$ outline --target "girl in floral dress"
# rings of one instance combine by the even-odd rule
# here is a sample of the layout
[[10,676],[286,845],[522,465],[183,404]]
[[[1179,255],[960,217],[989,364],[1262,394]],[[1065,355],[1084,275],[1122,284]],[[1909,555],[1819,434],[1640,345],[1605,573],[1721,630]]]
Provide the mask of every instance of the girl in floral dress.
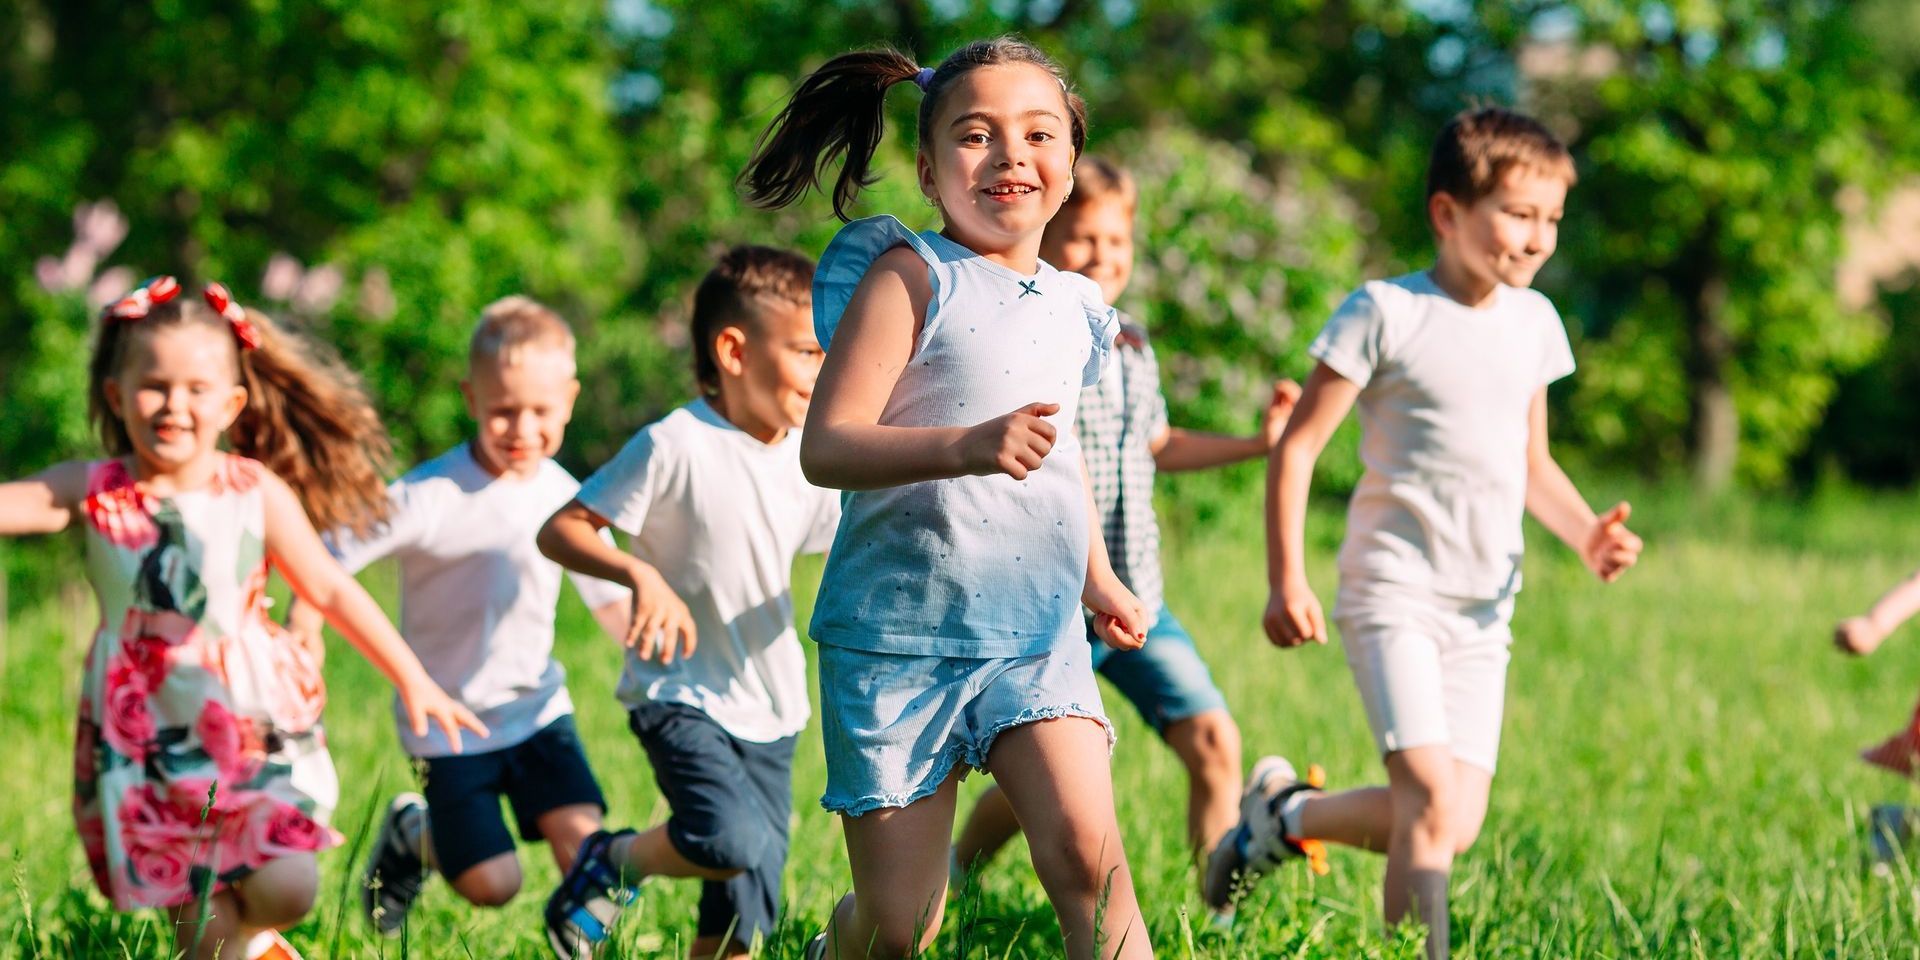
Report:
[[76,522],[85,531],[87,568],[102,614],[85,665],[75,756],[74,818],[97,884],[118,909],[166,908],[182,951],[193,958],[296,957],[277,930],[298,922],[314,905],[318,879],[315,854],[342,839],[326,825],[339,790],[318,718],[325,698],[318,657],[268,620],[265,590],[270,564],[395,684],[418,733],[437,722],[457,744],[461,727],[483,733],[483,726],[432,682],[371,598],[330,559],[312,524],[366,528],[382,516],[384,433],[357,383],[344,369],[315,355],[311,343],[237,305],[217,283],[191,297],[171,278],[160,276],[105,310],[90,369],[90,411],[110,459],[59,464],[24,480],[0,484],[0,536],[54,533]]

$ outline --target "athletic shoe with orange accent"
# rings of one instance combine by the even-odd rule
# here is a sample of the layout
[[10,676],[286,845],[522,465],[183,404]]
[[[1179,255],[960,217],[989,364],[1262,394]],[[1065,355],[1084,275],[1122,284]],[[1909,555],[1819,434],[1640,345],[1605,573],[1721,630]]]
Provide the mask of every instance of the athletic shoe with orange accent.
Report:
[[257,934],[248,942],[244,955],[247,960],[303,960],[302,956],[290,945],[277,930],[264,930]]
[[1203,882],[1203,897],[1222,922],[1226,922],[1237,894],[1254,880],[1289,860],[1305,859],[1315,876],[1325,875],[1329,869],[1324,844],[1317,840],[1285,836],[1281,814],[1288,799],[1304,790],[1318,792],[1324,785],[1324,772],[1316,765],[1310,766],[1306,779],[1300,778],[1286,758],[1268,755],[1255,764],[1242,795],[1240,822],[1227,833],[1209,855]]

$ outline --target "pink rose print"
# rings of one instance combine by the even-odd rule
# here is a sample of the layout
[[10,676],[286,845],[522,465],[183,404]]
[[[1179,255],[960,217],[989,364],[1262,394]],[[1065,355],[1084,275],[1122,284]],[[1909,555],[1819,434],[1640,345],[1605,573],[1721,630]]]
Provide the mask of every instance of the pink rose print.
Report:
[[[190,839],[197,828],[200,820],[200,805],[187,806],[173,802],[170,798],[159,793],[152,783],[139,783],[128,787],[122,796],[118,814],[122,836],[127,843],[155,847]],[[199,800],[204,804],[204,793]]]
[[149,690],[146,675],[126,657],[117,657],[109,664],[105,692],[104,738],[112,749],[136,762],[143,762],[153,748],[156,731],[148,700]]
[[208,700],[203,707],[195,729],[202,747],[218,768],[222,789],[235,790],[252,780],[265,760],[266,754],[262,737],[252,720],[238,716],[217,700]]
[[141,901],[155,906],[177,904],[189,898],[190,855],[184,845],[175,844],[162,847],[130,846],[128,850],[128,864],[132,878],[139,888],[135,896]]
[[105,463],[95,472],[83,507],[91,525],[110,542],[129,550],[143,550],[158,541],[158,530],[152,519],[153,503],[135,487],[134,480],[121,462],[114,460]]
[[164,684],[167,674],[182,664],[203,666],[223,686],[227,683],[223,651],[219,643],[210,639],[191,618],[174,611],[144,611],[130,610],[121,631],[123,653],[146,675],[149,691],[156,691]]
[[279,626],[269,624],[268,632],[277,679],[268,710],[269,719],[276,728],[291,733],[300,733],[311,729],[319,722],[326,700],[324,678],[314,653]]
[[249,832],[253,833],[264,862],[294,854],[312,852],[333,845],[333,836],[331,831],[293,804],[264,802],[255,806]]

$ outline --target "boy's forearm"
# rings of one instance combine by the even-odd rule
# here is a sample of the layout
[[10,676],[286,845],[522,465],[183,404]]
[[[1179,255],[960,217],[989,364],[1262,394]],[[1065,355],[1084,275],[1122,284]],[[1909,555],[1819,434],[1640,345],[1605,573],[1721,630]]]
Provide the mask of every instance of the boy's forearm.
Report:
[[1525,506],[1532,515],[1565,544],[1577,551],[1582,549],[1584,539],[1596,519],[1596,515],[1570,479],[1551,456],[1535,456],[1529,458]]
[[1870,609],[1867,616],[1882,634],[1891,632],[1920,612],[1920,569],[1887,591]]
[[1313,467],[1318,453],[1289,437],[1276,446],[1270,454],[1266,486],[1266,515],[1269,588],[1276,591],[1287,583],[1304,575],[1304,523]]
[[961,449],[968,427],[903,427],[872,424],[839,424],[812,428],[803,435],[801,457],[803,471],[809,481],[820,488],[847,490],[870,490],[962,476],[968,473]]
[[631,555],[607,543],[599,534],[599,528],[582,513],[582,509],[575,504],[564,508],[547,521],[536,537],[536,543],[543,555],[566,569],[614,583],[631,586],[633,580],[633,566],[639,561]]
[[1180,472],[1212,468],[1241,462],[1264,455],[1270,452],[1261,436],[1236,436],[1169,428],[1165,442],[1154,453],[1156,468],[1162,472]]

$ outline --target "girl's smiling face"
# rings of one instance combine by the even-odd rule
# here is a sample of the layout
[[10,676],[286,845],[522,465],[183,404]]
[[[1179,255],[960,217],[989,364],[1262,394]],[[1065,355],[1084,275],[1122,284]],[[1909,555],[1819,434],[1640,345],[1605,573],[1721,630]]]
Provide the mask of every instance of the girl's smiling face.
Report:
[[230,331],[209,325],[189,324],[163,326],[133,334],[118,374],[104,386],[108,406],[123,423],[137,461],[151,473],[174,473],[217,451],[218,441],[246,405],[246,390],[237,381],[236,345]]
[[917,163],[921,190],[940,206],[948,235],[977,253],[1030,273],[1045,226],[1061,206],[1071,188],[1074,157],[1070,111],[1061,82],[1043,68],[1027,63],[1009,63],[971,69],[945,89]]

